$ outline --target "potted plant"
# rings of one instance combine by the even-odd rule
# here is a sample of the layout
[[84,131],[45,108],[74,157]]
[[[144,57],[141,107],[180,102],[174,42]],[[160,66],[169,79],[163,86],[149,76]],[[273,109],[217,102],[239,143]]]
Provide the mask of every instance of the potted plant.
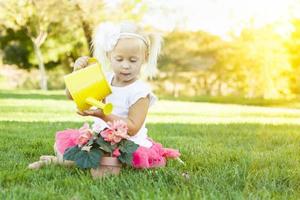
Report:
[[108,126],[104,128],[100,126],[95,126],[91,130],[86,122],[79,130],[81,134],[76,145],[67,149],[63,156],[64,160],[69,160],[74,161],[77,166],[83,169],[91,169],[91,173],[94,178],[101,177],[108,174],[119,174],[121,167],[121,163],[125,164],[130,165],[132,164],[133,152],[135,152],[138,147],[138,145],[127,139],[129,139],[127,124],[121,120],[106,123]]

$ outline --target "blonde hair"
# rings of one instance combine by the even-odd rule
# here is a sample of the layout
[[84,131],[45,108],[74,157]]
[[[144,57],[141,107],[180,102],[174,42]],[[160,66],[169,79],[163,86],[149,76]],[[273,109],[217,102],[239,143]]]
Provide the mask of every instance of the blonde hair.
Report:
[[143,67],[143,75],[151,78],[155,76],[158,72],[157,65],[157,60],[161,49],[162,39],[160,35],[153,33],[146,33],[142,31],[140,27],[135,24],[131,22],[122,22],[117,24],[110,22],[106,22],[97,26],[95,30],[93,35],[92,46],[93,56],[101,63],[105,70],[110,70],[109,63],[108,52],[112,51],[120,38],[133,38],[140,39],[144,42],[146,46],[147,60]]

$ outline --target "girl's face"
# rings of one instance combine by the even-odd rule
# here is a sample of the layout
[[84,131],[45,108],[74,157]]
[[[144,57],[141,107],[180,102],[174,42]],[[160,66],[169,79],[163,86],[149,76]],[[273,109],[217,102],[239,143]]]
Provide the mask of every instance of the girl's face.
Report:
[[109,53],[111,67],[115,74],[114,82],[116,85],[123,86],[127,85],[137,80],[139,74],[141,69],[142,64],[146,61],[146,46],[142,40],[134,38],[121,38],[115,46],[114,50]]

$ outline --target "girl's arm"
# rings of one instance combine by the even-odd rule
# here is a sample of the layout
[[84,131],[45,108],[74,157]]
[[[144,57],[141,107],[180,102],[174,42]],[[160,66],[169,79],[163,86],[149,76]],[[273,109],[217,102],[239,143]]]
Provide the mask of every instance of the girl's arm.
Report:
[[121,117],[113,114],[108,115],[104,115],[102,111],[100,109],[92,110],[86,110],[82,112],[78,111],[78,115],[79,114],[83,116],[93,116],[98,117],[102,119],[107,122],[109,121],[122,120],[126,122],[128,127],[128,134],[131,136],[135,135],[140,129],[142,126],[145,120],[146,116],[147,115],[150,102],[149,96],[148,96],[144,98],[140,98],[136,103],[132,105],[129,109],[128,117],[126,118]]

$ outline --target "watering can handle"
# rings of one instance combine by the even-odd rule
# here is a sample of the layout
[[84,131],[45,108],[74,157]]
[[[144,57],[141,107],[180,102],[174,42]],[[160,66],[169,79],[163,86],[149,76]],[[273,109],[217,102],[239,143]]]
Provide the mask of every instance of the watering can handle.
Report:
[[88,62],[88,64],[97,63],[99,61],[94,57],[89,57]]

